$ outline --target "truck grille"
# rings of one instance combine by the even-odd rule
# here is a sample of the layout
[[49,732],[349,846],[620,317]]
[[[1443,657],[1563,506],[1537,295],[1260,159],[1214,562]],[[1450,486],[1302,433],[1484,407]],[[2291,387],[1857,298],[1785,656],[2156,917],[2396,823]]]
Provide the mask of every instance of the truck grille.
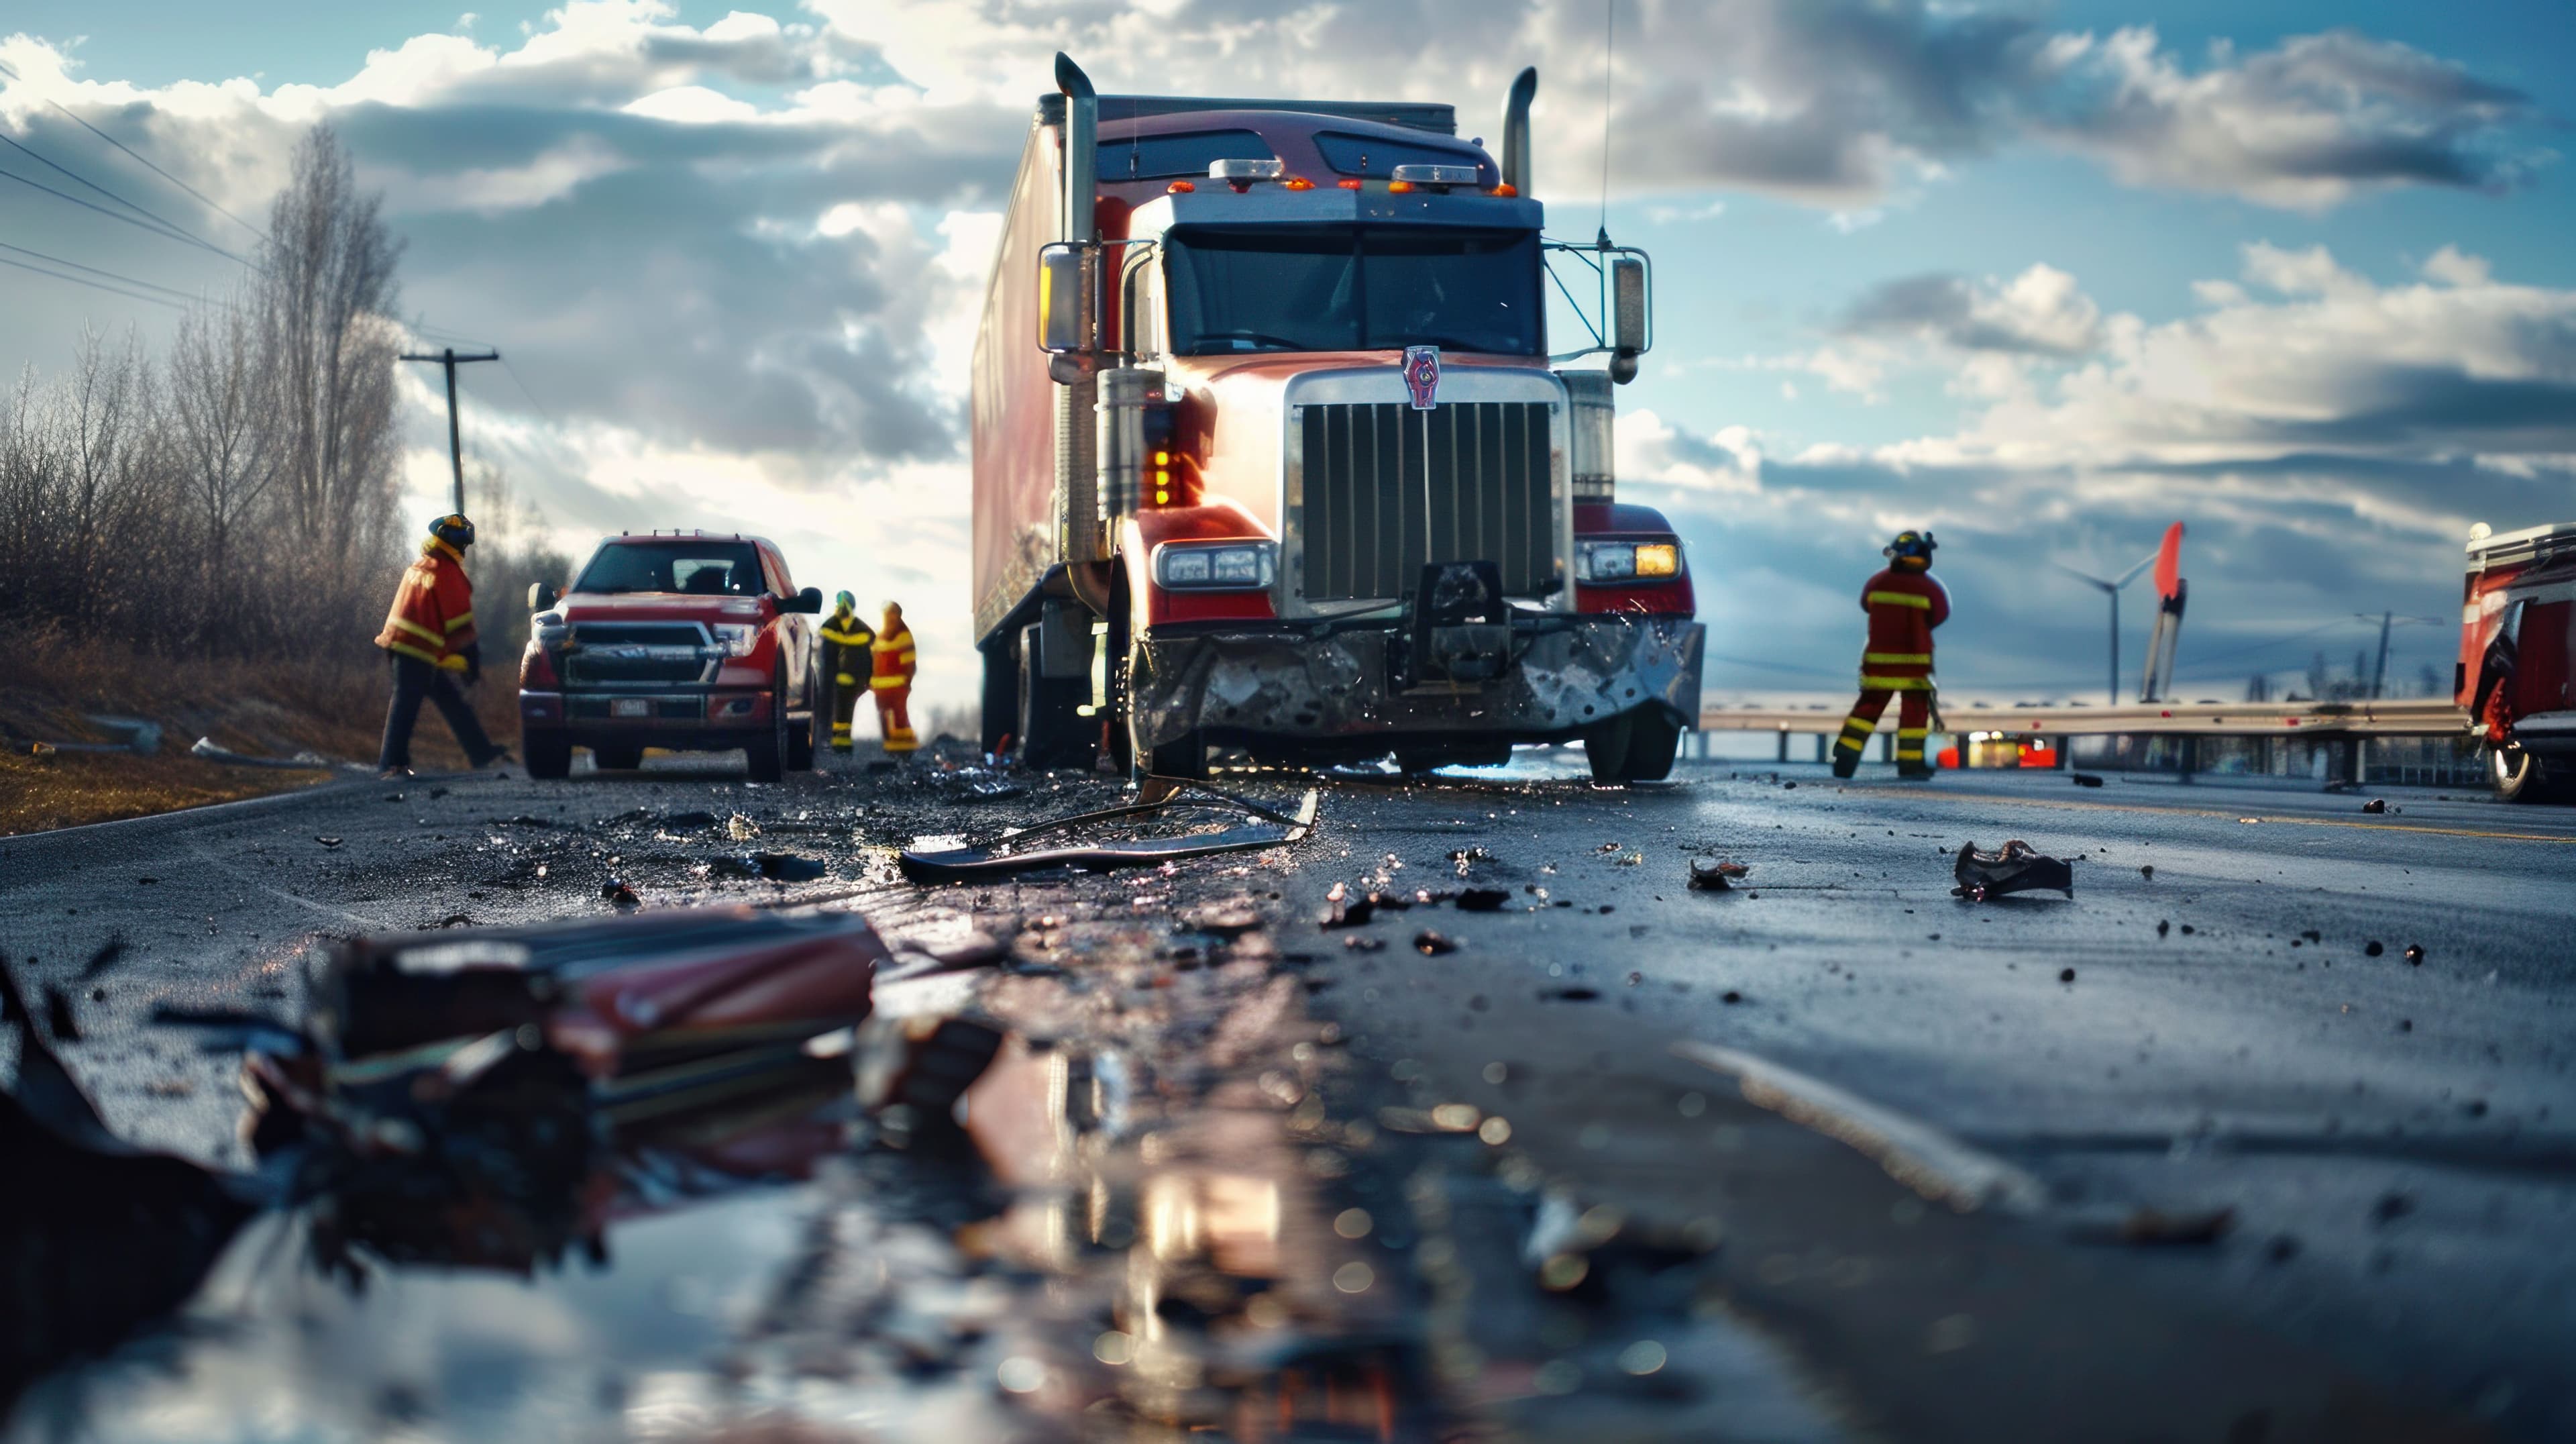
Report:
[[642,655],[628,654],[625,648],[574,650],[565,655],[563,670],[568,685],[618,685],[696,683],[706,680],[711,664],[693,648],[684,653],[671,649],[654,648]]
[[694,648],[707,645],[709,637],[701,627],[693,623],[610,623],[587,622],[575,624],[572,629],[572,641],[577,645],[600,646],[633,645]]
[[1482,560],[1497,563],[1506,595],[1531,597],[1554,578],[1549,407],[1545,402],[1457,402],[1420,412],[1404,404],[1309,404],[1302,408],[1302,587],[1308,602],[1397,598],[1412,588],[1426,563]]

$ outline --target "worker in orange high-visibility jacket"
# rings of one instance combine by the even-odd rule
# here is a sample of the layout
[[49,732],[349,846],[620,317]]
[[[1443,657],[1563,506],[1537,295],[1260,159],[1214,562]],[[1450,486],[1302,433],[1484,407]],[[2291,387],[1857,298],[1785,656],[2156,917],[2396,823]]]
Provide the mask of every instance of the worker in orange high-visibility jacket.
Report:
[[1869,620],[1857,701],[1833,747],[1833,770],[1836,777],[1851,778],[1891,695],[1902,695],[1895,752],[1900,778],[1930,778],[1934,773],[1924,757],[1934,696],[1933,631],[1947,620],[1950,609],[1945,588],[1928,573],[1936,543],[1930,532],[1905,531],[1882,550],[1890,564],[1866,582],[1860,603]]
[[376,644],[387,652],[394,686],[380,749],[379,768],[388,779],[410,774],[410,740],[423,700],[436,704],[471,762],[477,769],[505,760],[508,751],[490,740],[454,680],[460,674],[469,686],[480,679],[481,653],[472,610],[472,587],[464,568],[464,553],[474,542],[473,524],[463,515],[447,515],[432,522],[419,557],[404,571]]
[[918,739],[908,722],[908,694],[918,668],[915,640],[905,623],[900,605],[889,600],[884,606],[881,625],[872,644],[873,670],[869,685],[880,715],[884,749],[890,753],[906,753],[918,749]]

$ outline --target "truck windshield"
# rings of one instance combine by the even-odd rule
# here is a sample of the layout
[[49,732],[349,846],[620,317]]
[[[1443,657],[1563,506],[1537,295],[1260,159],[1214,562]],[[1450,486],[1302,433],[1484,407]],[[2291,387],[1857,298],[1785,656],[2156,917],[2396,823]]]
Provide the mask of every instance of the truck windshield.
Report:
[[573,588],[574,592],[596,594],[652,592],[718,596],[759,596],[766,591],[755,549],[747,543],[691,541],[685,542],[620,542],[603,545],[582,571]]
[[1422,345],[1489,354],[1536,355],[1544,352],[1539,241],[1534,231],[1415,227],[1298,226],[1253,228],[1185,227],[1167,236],[1164,250],[1172,350],[1183,355],[1373,350]]

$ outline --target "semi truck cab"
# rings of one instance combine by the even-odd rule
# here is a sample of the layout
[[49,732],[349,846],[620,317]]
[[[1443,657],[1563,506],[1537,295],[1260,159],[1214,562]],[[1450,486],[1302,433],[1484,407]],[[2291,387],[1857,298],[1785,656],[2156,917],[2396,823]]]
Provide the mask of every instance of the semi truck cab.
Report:
[[2498,534],[2482,522],[2472,530],[2467,546],[2460,656],[2455,671],[2455,698],[2487,746],[2494,788],[2505,801],[2576,800],[2576,524],[2544,525]]
[[[1614,499],[1610,398],[1649,343],[1647,260],[1602,238],[1569,261],[1598,293],[1593,345],[1551,355],[1547,330],[1548,248],[1527,179],[1527,109],[1537,78],[1525,72],[1506,111],[1504,163],[1459,138],[1448,106],[1102,97],[1060,56],[1058,94],[1040,99],[988,295],[974,386],[977,626],[986,667],[985,742],[1045,762],[1084,762],[1103,749],[1155,773],[1194,775],[1212,744],[1297,763],[1393,755],[1406,767],[1505,761],[1513,743],[1582,741],[1600,779],[1661,778],[1697,709],[1702,641],[1684,546],[1660,514]],[[1559,369],[1587,356],[1607,357],[1600,369]]]

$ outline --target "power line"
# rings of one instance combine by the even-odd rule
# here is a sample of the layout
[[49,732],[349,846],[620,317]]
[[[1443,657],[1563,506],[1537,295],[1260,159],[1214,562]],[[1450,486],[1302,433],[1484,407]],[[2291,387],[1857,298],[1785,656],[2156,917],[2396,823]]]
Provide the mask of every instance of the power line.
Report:
[[251,264],[243,258],[203,242],[190,241],[187,237],[159,229],[139,219],[80,198],[11,171],[0,170],[0,179],[14,180],[51,195],[165,239],[174,239],[197,245],[245,265]]
[[[149,159],[47,95],[47,103],[93,135],[118,149],[165,180],[212,209],[266,241],[272,240],[265,231],[241,218],[185,182],[167,172]],[[0,63],[0,73],[24,84],[23,77],[4,63]]]
[[87,188],[120,204],[153,222],[174,238],[246,264],[246,260],[197,236],[154,212],[64,166],[5,133],[0,133],[0,144],[6,144]]
[[121,287],[45,269],[36,265],[0,257],[0,265],[10,266],[46,277],[177,309],[184,309],[181,303],[137,291],[127,290]]
[[209,304],[225,305],[230,303],[216,302],[173,288],[7,243],[0,243],[0,250],[6,250],[54,265],[66,267],[127,285],[165,293],[185,304],[205,301]]

